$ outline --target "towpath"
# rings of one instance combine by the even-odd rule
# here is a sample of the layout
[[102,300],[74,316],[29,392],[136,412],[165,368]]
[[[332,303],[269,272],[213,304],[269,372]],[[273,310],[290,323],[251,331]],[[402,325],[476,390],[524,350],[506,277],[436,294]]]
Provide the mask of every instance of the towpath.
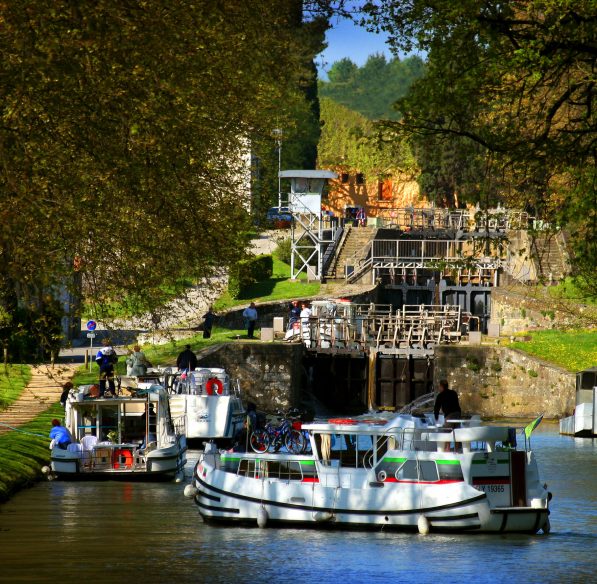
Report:
[[31,379],[17,400],[12,403],[6,410],[0,412],[0,435],[11,430],[8,426],[18,427],[30,421],[53,404],[59,401],[63,384],[72,378],[76,369],[81,364],[70,363],[31,365]]

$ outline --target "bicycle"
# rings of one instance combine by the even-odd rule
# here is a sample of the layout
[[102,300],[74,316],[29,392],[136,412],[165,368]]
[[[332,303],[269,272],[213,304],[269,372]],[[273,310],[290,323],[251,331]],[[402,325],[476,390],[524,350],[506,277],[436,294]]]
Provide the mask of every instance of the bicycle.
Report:
[[292,421],[289,417],[289,412],[283,413],[277,413],[281,418],[280,422],[276,425],[271,423],[266,424],[264,428],[257,428],[251,432],[249,442],[252,449],[258,453],[263,453],[268,451],[277,452],[284,446],[289,453],[295,454],[299,454],[303,452],[306,446],[305,437],[301,431],[297,430],[292,427]]

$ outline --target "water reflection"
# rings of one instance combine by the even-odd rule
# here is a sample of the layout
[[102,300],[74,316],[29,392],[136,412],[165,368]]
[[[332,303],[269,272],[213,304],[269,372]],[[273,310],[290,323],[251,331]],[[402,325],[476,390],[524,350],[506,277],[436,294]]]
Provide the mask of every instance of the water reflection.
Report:
[[[557,428],[544,423],[532,435],[542,476],[553,493],[550,536],[435,535],[423,536],[390,532],[360,532],[220,527],[203,524],[193,503],[183,496],[184,483],[45,482],[20,493],[0,508],[0,582],[85,582],[121,582],[147,584],[155,582],[262,582],[286,580],[305,582],[399,582],[436,583],[468,581],[483,582],[582,582],[594,580],[593,551],[597,550],[597,471],[594,461],[597,449],[594,440],[577,440],[557,435]],[[186,472],[189,477],[198,454],[191,452]]]

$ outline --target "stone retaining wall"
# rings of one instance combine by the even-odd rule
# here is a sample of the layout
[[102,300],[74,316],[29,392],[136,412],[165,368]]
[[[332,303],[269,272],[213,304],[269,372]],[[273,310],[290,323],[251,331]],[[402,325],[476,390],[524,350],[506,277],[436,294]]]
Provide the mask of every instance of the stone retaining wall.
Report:
[[436,348],[434,371],[435,383],[444,378],[448,380],[450,387],[458,391],[462,408],[465,413],[477,413],[484,417],[512,417],[531,418],[543,414],[548,418],[559,418],[571,414],[575,406],[575,374],[518,351],[502,347],[449,347],[441,346]]
[[302,361],[305,348],[302,344],[267,344],[256,342],[241,342],[214,346],[198,354],[199,366],[225,368],[231,378],[240,380],[241,394],[244,402],[254,402],[260,410],[272,413],[292,407],[299,407],[301,402],[301,389],[304,384],[302,378],[303,370]]

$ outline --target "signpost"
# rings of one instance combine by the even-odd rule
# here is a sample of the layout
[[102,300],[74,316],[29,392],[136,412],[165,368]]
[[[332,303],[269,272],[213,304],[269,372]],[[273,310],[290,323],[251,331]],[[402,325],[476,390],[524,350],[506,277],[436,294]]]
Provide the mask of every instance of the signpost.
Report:
[[88,332],[86,337],[90,339],[90,354],[89,367],[89,371],[91,371],[91,367],[93,355],[93,340],[96,335],[95,330],[98,324],[93,320],[89,320],[86,325]]

